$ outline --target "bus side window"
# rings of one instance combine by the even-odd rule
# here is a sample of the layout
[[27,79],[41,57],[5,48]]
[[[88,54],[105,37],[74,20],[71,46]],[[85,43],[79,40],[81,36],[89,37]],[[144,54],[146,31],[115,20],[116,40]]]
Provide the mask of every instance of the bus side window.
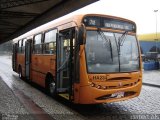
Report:
[[44,46],[43,53],[46,54],[55,54],[56,52],[56,36],[57,30],[53,30],[49,31],[45,33]]
[[22,40],[19,40],[18,43],[18,53],[21,53],[23,51],[21,50],[22,44]]
[[33,53],[36,54],[41,54],[42,52],[42,34],[37,34],[39,35],[35,35],[34,39],[34,43],[32,44],[34,44],[33,49]]
[[23,39],[22,44],[22,53],[26,52],[25,51],[25,43],[27,39]]

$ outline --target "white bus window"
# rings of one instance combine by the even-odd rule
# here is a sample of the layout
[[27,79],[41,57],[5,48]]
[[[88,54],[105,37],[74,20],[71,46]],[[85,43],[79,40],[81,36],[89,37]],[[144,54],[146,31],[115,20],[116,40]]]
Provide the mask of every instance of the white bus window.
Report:
[[35,36],[34,39],[34,46],[33,53],[36,54],[41,54],[42,52],[42,34],[39,34]]
[[57,30],[52,30],[46,33],[45,34],[45,42],[44,40],[45,43],[54,42],[56,41],[56,36]]
[[41,44],[42,36],[42,34],[39,34],[35,36],[34,40],[34,44]]
[[52,30],[50,31],[45,33],[44,47],[44,52],[42,53],[47,54],[55,54],[56,52],[56,36],[57,30]]

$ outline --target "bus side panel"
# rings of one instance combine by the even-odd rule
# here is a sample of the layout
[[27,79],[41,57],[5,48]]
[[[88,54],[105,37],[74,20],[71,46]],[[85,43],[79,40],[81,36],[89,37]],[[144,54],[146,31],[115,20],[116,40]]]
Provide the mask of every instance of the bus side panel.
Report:
[[53,76],[54,78],[55,74],[55,56],[53,55],[33,55],[32,58],[32,77],[33,81],[43,87],[45,87],[45,81],[47,73],[51,73]]
[[83,86],[89,85],[88,77],[86,65],[86,61],[84,47],[82,44],[80,47],[80,54],[81,52],[80,61],[80,87]]
[[32,54],[31,61],[31,79],[34,83],[37,79],[37,64],[36,61],[37,63],[36,59],[36,55]]
[[78,104],[79,103],[80,103],[79,99],[80,101],[79,94],[80,92],[79,83],[77,84],[76,82],[74,85],[74,103]]

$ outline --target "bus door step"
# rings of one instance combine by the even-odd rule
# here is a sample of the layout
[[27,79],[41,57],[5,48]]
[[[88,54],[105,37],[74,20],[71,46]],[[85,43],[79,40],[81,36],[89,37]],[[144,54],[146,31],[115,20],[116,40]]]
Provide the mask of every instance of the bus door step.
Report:
[[58,95],[60,96],[68,100],[69,100],[69,94],[65,93],[62,93]]

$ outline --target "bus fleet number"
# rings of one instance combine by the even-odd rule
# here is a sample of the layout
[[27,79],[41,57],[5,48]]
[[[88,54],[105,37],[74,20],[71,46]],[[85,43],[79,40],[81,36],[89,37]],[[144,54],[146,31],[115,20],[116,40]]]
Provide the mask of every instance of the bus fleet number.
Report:
[[93,76],[93,80],[107,80],[107,77],[105,76]]

